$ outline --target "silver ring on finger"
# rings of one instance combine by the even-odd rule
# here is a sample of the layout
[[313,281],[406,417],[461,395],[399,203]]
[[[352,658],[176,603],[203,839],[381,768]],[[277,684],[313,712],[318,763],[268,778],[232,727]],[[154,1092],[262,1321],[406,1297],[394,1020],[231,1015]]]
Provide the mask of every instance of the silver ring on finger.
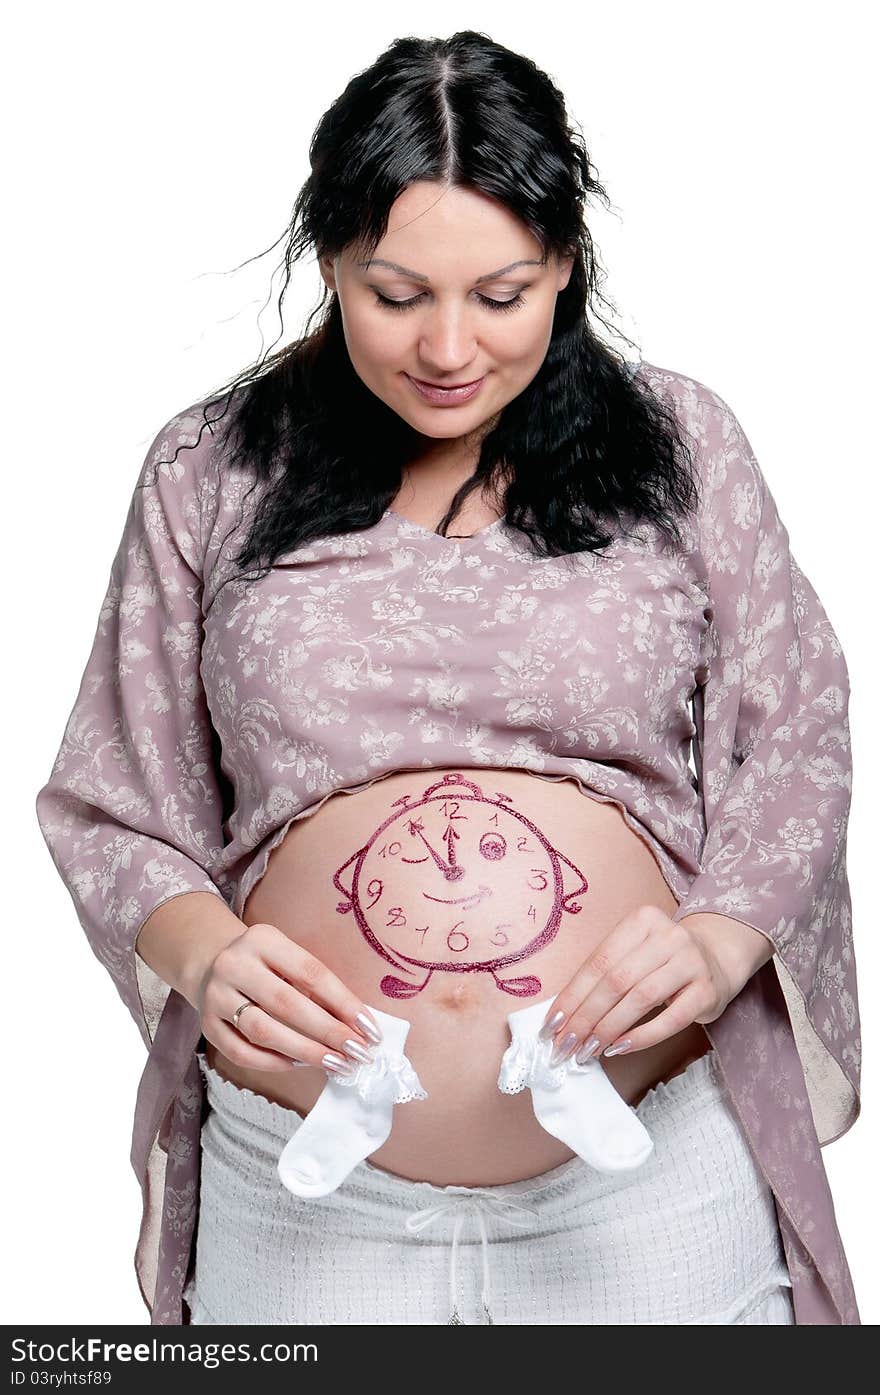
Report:
[[233,1026],[237,1029],[239,1029],[239,1020],[242,1013],[249,1007],[255,1005],[249,1000],[245,1000],[236,1010],[231,1020]]

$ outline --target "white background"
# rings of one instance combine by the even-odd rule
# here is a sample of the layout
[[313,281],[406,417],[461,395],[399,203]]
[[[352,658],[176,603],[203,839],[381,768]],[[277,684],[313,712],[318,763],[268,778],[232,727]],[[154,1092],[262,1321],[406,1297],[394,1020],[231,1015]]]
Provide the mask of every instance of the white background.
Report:
[[4,268],[6,628],[7,835],[3,1020],[7,1136],[3,1165],[3,1322],[148,1323],[132,1266],[142,1201],[129,1161],[132,1112],[145,1049],[109,977],[93,956],[37,826],[33,801],[51,766],[82,674],[134,482],[151,439],[167,419],[255,360],[268,345],[297,336],[322,287],[314,259],[296,268],[280,326],[276,310],[280,245],[295,195],[308,172],[307,146],[317,120],[354,73],[368,66],[394,37],[475,28],[534,59],[562,89],[614,208],[593,210],[591,227],[620,325],[650,362],[686,372],[719,392],[741,420],[766,474],[799,561],[824,603],[850,662],[855,770],[849,856],[864,1033],[863,1116],[853,1130],[823,1153],[864,1324],[880,1319],[873,1168],[878,1146],[876,824],[877,467],[876,111],[868,104],[877,42],[866,3],[588,3],[516,11],[505,3],[443,3],[428,22],[409,4],[375,4],[340,13],[280,3],[152,3],[148,6],[32,4],[11,10],[6,27]]

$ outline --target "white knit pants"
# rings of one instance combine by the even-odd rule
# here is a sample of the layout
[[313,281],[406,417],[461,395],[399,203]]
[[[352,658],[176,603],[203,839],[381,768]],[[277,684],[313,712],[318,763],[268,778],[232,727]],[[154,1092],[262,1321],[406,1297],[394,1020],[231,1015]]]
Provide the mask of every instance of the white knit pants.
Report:
[[727,1098],[713,1049],[676,1076],[650,1090],[635,1109],[656,1145],[646,1164],[628,1173],[601,1174],[576,1157],[532,1179],[475,1188],[402,1179],[365,1161],[357,1165],[335,1192],[311,1201],[286,1190],[275,1172],[278,1156],[304,1116],[221,1078],[197,1052],[211,1109],[202,1127],[200,1201],[194,1277],[183,1291],[195,1324],[481,1324],[794,1324],[791,1288],[772,1192],[755,1162]]

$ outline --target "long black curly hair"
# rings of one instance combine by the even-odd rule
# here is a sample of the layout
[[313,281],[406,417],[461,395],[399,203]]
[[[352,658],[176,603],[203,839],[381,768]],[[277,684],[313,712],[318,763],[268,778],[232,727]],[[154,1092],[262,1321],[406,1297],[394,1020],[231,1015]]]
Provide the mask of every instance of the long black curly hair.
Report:
[[[333,258],[349,247],[369,258],[385,233],[391,205],[412,182],[427,181],[469,188],[499,201],[525,224],[548,255],[575,256],[568,284],[557,296],[550,344],[539,371],[483,437],[476,469],[457,491],[437,531],[444,536],[473,489],[488,489],[503,506],[505,520],[527,534],[536,553],[545,556],[600,550],[631,522],[651,521],[673,546],[682,542],[676,518],[697,506],[698,492],[689,451],[673,412],[592,329],[587,311],[607,327],[593,303],[611,304],[599,291],[600,274],[584,215],[585,200],[596,195],[609,207],[580,135],[570,127],[561,91],[532,61],[469,29],[446,38],[399,38],[368,68],[354,76],[317,124],[309,149],[311,172],[296,198],[287,238],[279,315],[293,262],[309,251]],[[222,422],[224,461],[261,481],[260,504],[234,565],[270,567],[274,559],[314,537],[373,528],[399,492],[405,467],[417,450],[413,428],[368,389],[353,368],[346,346],[338,296],[325,285],[322,300],[308,319],[304,336],[246,370],[200,404],[212,434]]]

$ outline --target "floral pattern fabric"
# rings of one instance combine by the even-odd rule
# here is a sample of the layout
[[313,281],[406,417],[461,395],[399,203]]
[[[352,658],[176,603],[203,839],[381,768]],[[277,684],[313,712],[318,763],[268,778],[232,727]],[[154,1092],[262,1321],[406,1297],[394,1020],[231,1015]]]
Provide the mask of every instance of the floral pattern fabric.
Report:
[[679,905],[674,918],[707,910],[738,918],[766,935],[776,952],[707,1031],[746,1135],[775,1195],[799,1323],[858,1324],[859,1314],[820,1150],[854,1124],[860,1110],[860,1031],[846,854],[851,781],[847,666],[838,638],[814,590],[795,560],[768,484],[737,418],[720,395],[690,377],[641,362],[637,381],[672,406],[692,442],[702,498],[697,516],[684,521],[685,547],[671,551],[648,524],[599,553],[544,559],[502,518],[468,538],[446,539],[387,510],[373,528],[318,539],[281,557],[256,583],[239,577],[233,561],[261,495],[250,477],[226,467],[217,434],[203,427],[202,403],[175,416],[154,439],[137,480],[83,677],[54,765],[35,802],[40,827],[88,939],[138,1026],[148,1054],[136,1101],[131,1160],[143,1192],[143,1219],[135,1256],[137,1277],[154,1325],[186,1321],[181,1293],[193,1268],[204,1094],[195,1054],[201,1030],[194,1008],[154,974],[135,952],[138,930],[157,905],[189,890],[220,895],[237,915],[290,826],[340,790],[359,790],[400,769],[507,767],[577,784],[586,797],[616,803],[631,830],[647,843]]

